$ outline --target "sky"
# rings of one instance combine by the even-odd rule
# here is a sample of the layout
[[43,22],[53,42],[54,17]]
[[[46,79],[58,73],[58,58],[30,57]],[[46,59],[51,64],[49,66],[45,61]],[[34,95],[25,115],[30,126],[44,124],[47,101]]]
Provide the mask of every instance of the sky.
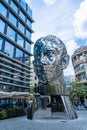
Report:
[[[74,51],[81,46],[86,45],[87,45],[87,0],[25,0],[29,5],[32,10],[32,12],[33,18],[35,22],[33,23],[32,27],[34,31],[34,32],[32,36],[32,41],[35,43],[37,39],[43,36],[43,37],[49,35],[54,35],[56,36],[63,41],[67,49],[67,51],[70,57],[70,61],[68,66],[64,71],[64,75],[70,75],[74,74],[73,65],[72,67],[71,57]],[[33,46],[32,47],[33,49]]]

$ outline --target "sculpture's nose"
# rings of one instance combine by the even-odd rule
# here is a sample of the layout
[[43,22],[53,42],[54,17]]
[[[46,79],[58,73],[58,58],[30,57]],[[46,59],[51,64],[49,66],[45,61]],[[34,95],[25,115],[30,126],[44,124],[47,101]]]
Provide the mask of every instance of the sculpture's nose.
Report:
[[47,64],[47,59],[46,58],[42,58],[41,61],[42,64],[45,65]]

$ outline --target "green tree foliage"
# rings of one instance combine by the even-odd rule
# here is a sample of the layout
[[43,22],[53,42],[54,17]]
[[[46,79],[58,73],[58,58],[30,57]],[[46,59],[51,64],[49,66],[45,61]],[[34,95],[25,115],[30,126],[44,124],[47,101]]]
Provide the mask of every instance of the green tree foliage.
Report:
[[75,97],[78,97],[80,100],[80,96],[81,97],[87,96],[86,91],[87,91],[87,87],[85,86],[84,88],[84,85],[78,81],[75,81],[71,83],[70,92],[70,97],[72,101]]

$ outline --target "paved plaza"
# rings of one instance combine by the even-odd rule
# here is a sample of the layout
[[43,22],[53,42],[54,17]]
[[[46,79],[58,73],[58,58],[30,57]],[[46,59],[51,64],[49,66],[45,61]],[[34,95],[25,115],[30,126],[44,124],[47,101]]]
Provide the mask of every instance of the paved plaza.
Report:
[[[25,116],[14,118],[2,120],[0,122],[0,130],[87,130],[87,110],[83,110],[77,111],[78,117],[78,119],[72,120],[68,120],[67,118],[61,119],[63,118],[59,118],[61,117],[56,115],[58,114],[49,115],[51,114],[48,108],[48,110],[42,110],[40,109],[39,111],[35,113],[34,118],[33,120],[26,119],[28,118]],[[64,117],[66,116],[64,115],[63,115]],[[52,118],[49,117],[53,116],[52,117]]]

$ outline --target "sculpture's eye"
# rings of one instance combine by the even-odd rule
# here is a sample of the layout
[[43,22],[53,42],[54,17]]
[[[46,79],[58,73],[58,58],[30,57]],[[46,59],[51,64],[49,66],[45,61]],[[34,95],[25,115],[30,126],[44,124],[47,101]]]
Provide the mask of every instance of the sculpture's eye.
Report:
[[44,56],[45,56],[49,53],[47,51],[44,51]]
[[52,62],[53,61],[55,57],[53,53],[50,52],[47,54],[47,58]]

